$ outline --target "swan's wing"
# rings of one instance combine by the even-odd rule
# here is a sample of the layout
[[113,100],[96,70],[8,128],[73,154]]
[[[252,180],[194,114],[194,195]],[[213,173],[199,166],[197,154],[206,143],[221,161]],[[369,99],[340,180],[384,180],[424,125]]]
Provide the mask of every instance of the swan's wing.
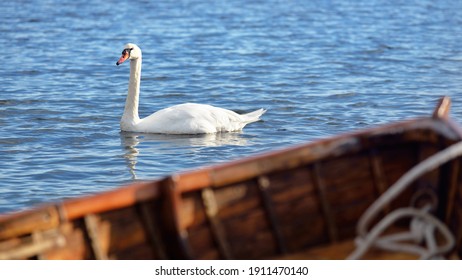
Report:
[[187,133],[191,134],[206,133],[212,133],[224,131],[229,131],[240,130],[249,121],[243,116],[229,110],[208,105],[191,103],[186,103],[163,109],[141,120],[139,127],[148,132],[167,133],[172,134],[176,133],[181,134]]

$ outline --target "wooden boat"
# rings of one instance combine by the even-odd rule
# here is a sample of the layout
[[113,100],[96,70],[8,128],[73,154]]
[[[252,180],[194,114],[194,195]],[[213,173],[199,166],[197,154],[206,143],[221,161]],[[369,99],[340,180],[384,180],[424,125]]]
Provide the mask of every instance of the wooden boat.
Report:
[[[397,245],[404,248],[419,246],[437,248],[450,247],[426,257],[462,258],[462,184],[460,159],[447,160],[434,169],[420,176],[405,189],[396,194],[375,214],[366,219],[366,236],[362,236],[358,222],[372,203],[387,193],[402,176],[424,160],[462,140],[462,129],[448,117],[450,98],[443,98],[431,117],[413,119],[347,134],[206,168],[172,175],[160,180],[138,183],[99,194],[43,206],[23,212],[5,215],[0,218],[0,259],[344,259],[351,255],[357,244],[364,244],[375,238],[375,245],[370,245],[359,257],[369,259],[403,259],[423,257],[412,253],[417,250],[384,249],[386,242],[409,240],[409,223],[412,231],[427,226],[433,234],[433,239],[414,238],[415,245]],[[398,209],[408,209],[409,204],[420,213],[413,216],[408,213],[379,233],[393,236],[379,240],[373,226]],[[453,235],[448,237],[443,227]],[[435,219],[432,225],[424,224]],[[432,217],[423,216],[422,211]]]

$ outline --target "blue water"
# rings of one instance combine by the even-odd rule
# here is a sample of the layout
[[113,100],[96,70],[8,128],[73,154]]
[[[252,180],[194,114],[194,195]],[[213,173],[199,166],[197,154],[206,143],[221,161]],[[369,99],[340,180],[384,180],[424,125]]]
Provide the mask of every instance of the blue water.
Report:
[[[88,1],[31,0],[27,1],[3,1],[0,13],[0,51],[1,61],[0,86],[0,212],[16,211],[40,204],[112,189],[134,181],[159,178],[170,173],[209,165],[367,127],[430,114],[439,96],[448,95],[453,98],[452,117],[462,122],[462,1],[409,0],[405,1],[368,0],[364,1],[240,0]],[[243,132],[202,136],[172,136],[120,133],[119,122],[125,103],[129,71],[129,65],[114,66],[126,42],[137,43],[143,49],[143,69],[141,91],[140,117],[144,117],[163,107],[185,102],[206,103],[242,112],[263,108],[268,109],[262,121],[248,125]]]

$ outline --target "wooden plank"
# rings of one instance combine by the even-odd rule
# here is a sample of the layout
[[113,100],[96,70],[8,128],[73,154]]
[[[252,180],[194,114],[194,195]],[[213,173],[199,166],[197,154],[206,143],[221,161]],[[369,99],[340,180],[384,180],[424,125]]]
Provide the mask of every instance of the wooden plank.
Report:
[[451,101],[449,96],[444,96],[446,97],[441,98],[438,103],[432,115],[433,118],[448,118],[451,105]]
[[360,144],[356,138],[352,137],[338,137],[333,139],[317,142],[315,150],[312,143],[265,154],[210,167],[197,171],[175,175],[177,183],[177,187],[183,192],[187,192],[201,189],[205,187],[219,187],[233,184],[253,179],[263,174],[290,169],[300,166],[326,156],[336,156],[342,154],[346,151],[356,150],[360,148]]
[[201,195],[206,214],[210,225],[213,236],[218,245],[221,255],[226,259],[233,259],[232,251],[227,241],[226,232],[218,216],[218,211],[219,211],[216,199],[212,189],[210,188],[206,188],[202,190]]
[[[81,226],[69,223],[65,223],[60,226],[58,230],[66,240],[66,245],[61,247],[56,247],[46,251],[42,251],[39,257],[42,259],[51,260],[77,260],[92,259],[93,255],[89,246],[88,241]],[[48,232],[43,232],[43,238],[53,238],[51,230],[49,234]]]
[[338,242],[338,232],[336,223],[334,219],[330,203],[328,200],[326,186],[320,174],[320,167],[319,163],[314,163],[312,171],[312,177],[319,194],[319,199],[320,199],[323,212],[327,225],[328,234],[331,242]]
[[276,213],[272,199],[269,193],[269,189],[271,185],[270,180],[265,176],[260,176],[258,179],[258,185],[261,195],[265,211],[275,237],[278,247],[280,254],[284,254],[288,252],[287,246],[282,233],[280,224],[279,219]]
[[189,239],[188,234],[187,227],[181,214],[182,205],[182,193],[177,184],[178,184],[179,176],[170,176],[165,182],[165,193],[166,197],[163,211],[164,213],[164,217],[163,221],[168,222],[167,225],[168,230],[174,235],[174,239],[178,245],[178,249],[179,257],[185,259],[193,259],[193,253],[189,244]]
[[95,259],[100,260],[105,260],[109,259],[106,250],[104,250],[104,246],[101,239],[99,232],[99,220],[97,216],[91,214],[84,216],[84,221],[86,228],[88,236],[91,242],[91,248],[92,248]]
[[387,178],[384,172],[383,165],[382,161],[381,161],[379,152],[375,149],[371,149],[369,153],[370,163],[371,163],[372,173],[374,181],[374,185],[377,193],[377,196],[379,196],[385,192],[388,188],[389,187],[389,183],[387,182]]
[[[446,220],[449,224],[449,222],[454,213],[456,209],[457,208],[461,207],[461,204],[457,203],[459,201],[458,197],[462,197],[462,170],[461,159],[457,159],[452,166],[454,173],[451,173],[451,187],[449,190],[448,199],[449,201],[447,207],[447,215]],[[462,234],[462,226],[460,229]]]
[[259,208],[244,217],[237,217],[231,220],[227,220],[225,225],[226,225],[230,245],[233,249],[233,252],[236,259],[259,259],[276,255],[278,251],[277,245],[274,239],[274,235],[266,218],[266,214]]
[[161,194],[161,189],[162,181],[153,181],[149,182],[137,183],[114,190],[91,196],[67,200],[62,205],[62,211],[67,221],[68,220],[72,220],[80,218],[91,213],[95,214],[117,209],[123,208],[135,205],[136,203],[159,198]]
[[17,240],[18,242],[15,244],[10,242],[10,244],[6,244],[7,246],[0,244],[0,248],[3,247],[0,251],[0,260],[7,260],[26,259],[39,256],[43,253],[56,248],[61,248],[65,246],[67,242],[66,239],[60,231],[55,229],[53,229],[48,231],[44,234],[43,232],[36,232],[31,236],[27,236]]
[[223,258],[223,254],[221,253],[216,241],[215,237],[213,236],[212,229],[207,221],[203,224],[188,228],[189,236],[189,243],[195,259],[218,259]]
[[129,207],[125,208],[117,209],[103,213],[98,214],[98,234],[101,239],[104,251],[105,250],[109,258],[124,259],[128,257],[124,254],[134,255],[129,252],[132,248],[140,247],[142,246],[149,249],[145,251],[145,258],[155,258],[154,253],[151,249],[149,235],[147,228],[143,221],[141,210],[136,207]]
[[[278,259],[293,260],[344,260],[350,253],[354,251],[355,247],[355,243],[353,239],[349,239],[344,241],[332,244],[314,247],[303,251],[298,253],[286,255],[278,258]],[[363,259],[370,260],[416,260],[417,256],[406,253],[398,253],[375,249],[371,249],[364,257]]]
[[51,229],[57,227],[61,223],[61,219],[60,214],[57,207],[53,205],[37,209],[31,210],[11,215],[8,219],[3,219],[0,223],[0,240],[31,233],[34,231],[38,231]]
[[159,228],[160,224],[154,213],[152,213],[150,208],[148,202],[144,202],[139,205],[141,212],[141,217],[143,221],[146,226],[148,235],[149,236],[152,248],[156,255],[160,259],[167,259],[167,255],[162,241],[161,233]]

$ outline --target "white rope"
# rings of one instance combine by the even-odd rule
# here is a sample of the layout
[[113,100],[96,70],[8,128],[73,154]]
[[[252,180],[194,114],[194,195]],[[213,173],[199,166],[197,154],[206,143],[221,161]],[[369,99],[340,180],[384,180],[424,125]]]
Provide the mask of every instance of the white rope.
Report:
[[[429,213],[431,206],[422,209],[410,208],[399,209],[392,212],[383,219],[368,233],[369,223],[379,214],[381,210],[400,194],[415,180],[424,174],[453,159],[462,155],[462,142],[459,142],[430,157],[415,166],[405,174],[373,203],[365,212],[360,219],[357,226],[358,242],[356,250],[347,259],[358,259],[372,246],[394,251],[401,251],[415,253],[422,258],[429,258],[438,257],[443,254],[449,252],[455,244],[454,238],[447,227],[444,224]],[[379,238],[379,235],[385,231],[387,227],[397,220],[405,217],[413,217],[411,224],[411,231],[407,233],[396,234],[391,236]],[[446,239],[446,243],[443,247],[438,247],[435,237],[434,229],[438,229]],[[426,250],[420,246],[398,243],[403,240],[412,240],[417,243],[425,240],[428,249]]]
[[[372,246],[385,250],[398,252],[402,252],[419,255],[421,259],[440,258],[444,254],[450,251],[455,244],[455,240],[446,225],[430,214],[425,212],[420,209],[412,208],[401,208],[390,213],[386,216],[363,238],[357,240],[357,248],[347,259],[360,259]],[[413,217],[413,222],[417,221],[421,222],[422,229],[417,228],[417,231],[412,231],[405,234],[395,234],[380,238],[379,237],[387,228],[398,220],[406,217]],[[445,245],[438,247],[436,244],[434,230],[438,229],[442,234],[446,241]],[[412,241],[418,244],[424,239],[428,248],[426,249],[421,246],[417,245],[402,243],[404,241]]]

